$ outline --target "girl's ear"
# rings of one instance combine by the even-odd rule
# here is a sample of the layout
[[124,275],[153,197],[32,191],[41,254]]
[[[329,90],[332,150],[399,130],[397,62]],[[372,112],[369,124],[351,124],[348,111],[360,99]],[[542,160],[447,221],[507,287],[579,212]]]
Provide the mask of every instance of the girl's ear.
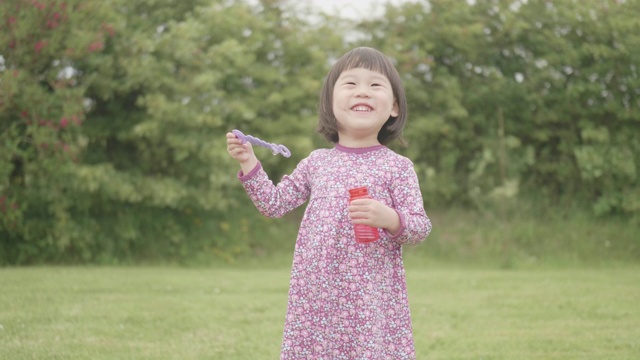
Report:
[[396,118],[394,117],[398,117],[399,113],[399,107],[397,101],[394,101],[394,104],[390,116]]

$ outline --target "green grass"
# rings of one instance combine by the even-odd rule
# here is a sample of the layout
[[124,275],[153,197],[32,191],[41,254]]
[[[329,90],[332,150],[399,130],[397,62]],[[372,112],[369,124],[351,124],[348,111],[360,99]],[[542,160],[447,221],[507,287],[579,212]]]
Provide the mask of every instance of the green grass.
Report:
[[[49,267],[0,269],[0,359],[278,359],[286,303],[289,272],[287,268],[273,264],[262,265],[204,268],[148,267]],[[422,264],[416,254],[408,262],[407,273],[418,359],[637,359],[640,351],[640,268],[636,266],[560,269],[503,270]]]
[[640,264],[640,226],[621,218],[598,219],[581,210],[574,211],[557,209],[541,210],[523,209],[509,207],[499,210],[494,209],[481,212],[456,209],[429,212],[433,225],[433,231],[422,245],[410,249],[406,252],[462,265],[470,264],[508,269],[516,268],[520,269],[546,267],[558,267],[609,266],[613,264]]

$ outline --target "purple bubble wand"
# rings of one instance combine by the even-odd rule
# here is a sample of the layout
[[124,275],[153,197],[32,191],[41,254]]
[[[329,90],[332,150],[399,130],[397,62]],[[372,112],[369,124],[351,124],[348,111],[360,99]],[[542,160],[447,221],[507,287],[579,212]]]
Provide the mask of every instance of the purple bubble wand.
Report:
[[232,130],[232,132],[235,136],[241,140],[243,144],[247,142],[257,146],[264,147],[270,149],[273,155],[281,154],[285,157],[290,157],[291,153],[286,146],[277,144],[269,143],[253,136],[244,134],[240,131],[236,129]]

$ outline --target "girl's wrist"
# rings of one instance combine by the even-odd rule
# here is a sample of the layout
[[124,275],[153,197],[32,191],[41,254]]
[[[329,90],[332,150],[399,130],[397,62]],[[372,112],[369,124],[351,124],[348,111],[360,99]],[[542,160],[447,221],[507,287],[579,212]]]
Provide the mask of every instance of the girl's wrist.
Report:
[[401,222],[398,214],[394,208],[388,207],[388,210],[389,214],[387,218],[389,219],[389,222],[386,227],[383,228],[387,230],[391,235],[396,235],[401,228]]
[[240,162],[240,166],[243,173],[247,174],[253,170],[258,163],[258,161],[256,157],[255,156],[243,162]]

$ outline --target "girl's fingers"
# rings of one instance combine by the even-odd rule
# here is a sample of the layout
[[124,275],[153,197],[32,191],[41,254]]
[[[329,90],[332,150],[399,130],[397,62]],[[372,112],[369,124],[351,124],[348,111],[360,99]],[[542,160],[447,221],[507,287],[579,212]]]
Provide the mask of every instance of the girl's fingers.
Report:
[[242,140],[236,137],[236,135],[232,133],[227,133],[226,136],[228,145],[229,144],[243,144]]
[[369,214],[367,211],[355,210],[350,210],[348,215],[349,215],[350,218],[365,218],[369,216]]
[[227,141],[227,149],[234,149],[238,148],[242,149],[246,149],[248,148],[246,144],[243,144],[239,141],[231,140],[231,139]]
[[350,202],[350,206],[363,206],[370,205],[372,202],[372,200],[368,199],[355,199],[357,200],[353,200]]
[[249,143],[248,142],[244,142],[240,139],[236,137],[237,136],[232,133],[227,133],[227,144],[245,145]]
[[246,152],[246,151],[247,150],[242,147],[230,147],[229,150],[230,153],[235,156],[240,155]]
[[363,202],[361,202],[356,203],[355,201],[350,204],[348,208],[349,212],[361,212],[370,211],[371,209],[370,203],[366,200],[358,200]]

